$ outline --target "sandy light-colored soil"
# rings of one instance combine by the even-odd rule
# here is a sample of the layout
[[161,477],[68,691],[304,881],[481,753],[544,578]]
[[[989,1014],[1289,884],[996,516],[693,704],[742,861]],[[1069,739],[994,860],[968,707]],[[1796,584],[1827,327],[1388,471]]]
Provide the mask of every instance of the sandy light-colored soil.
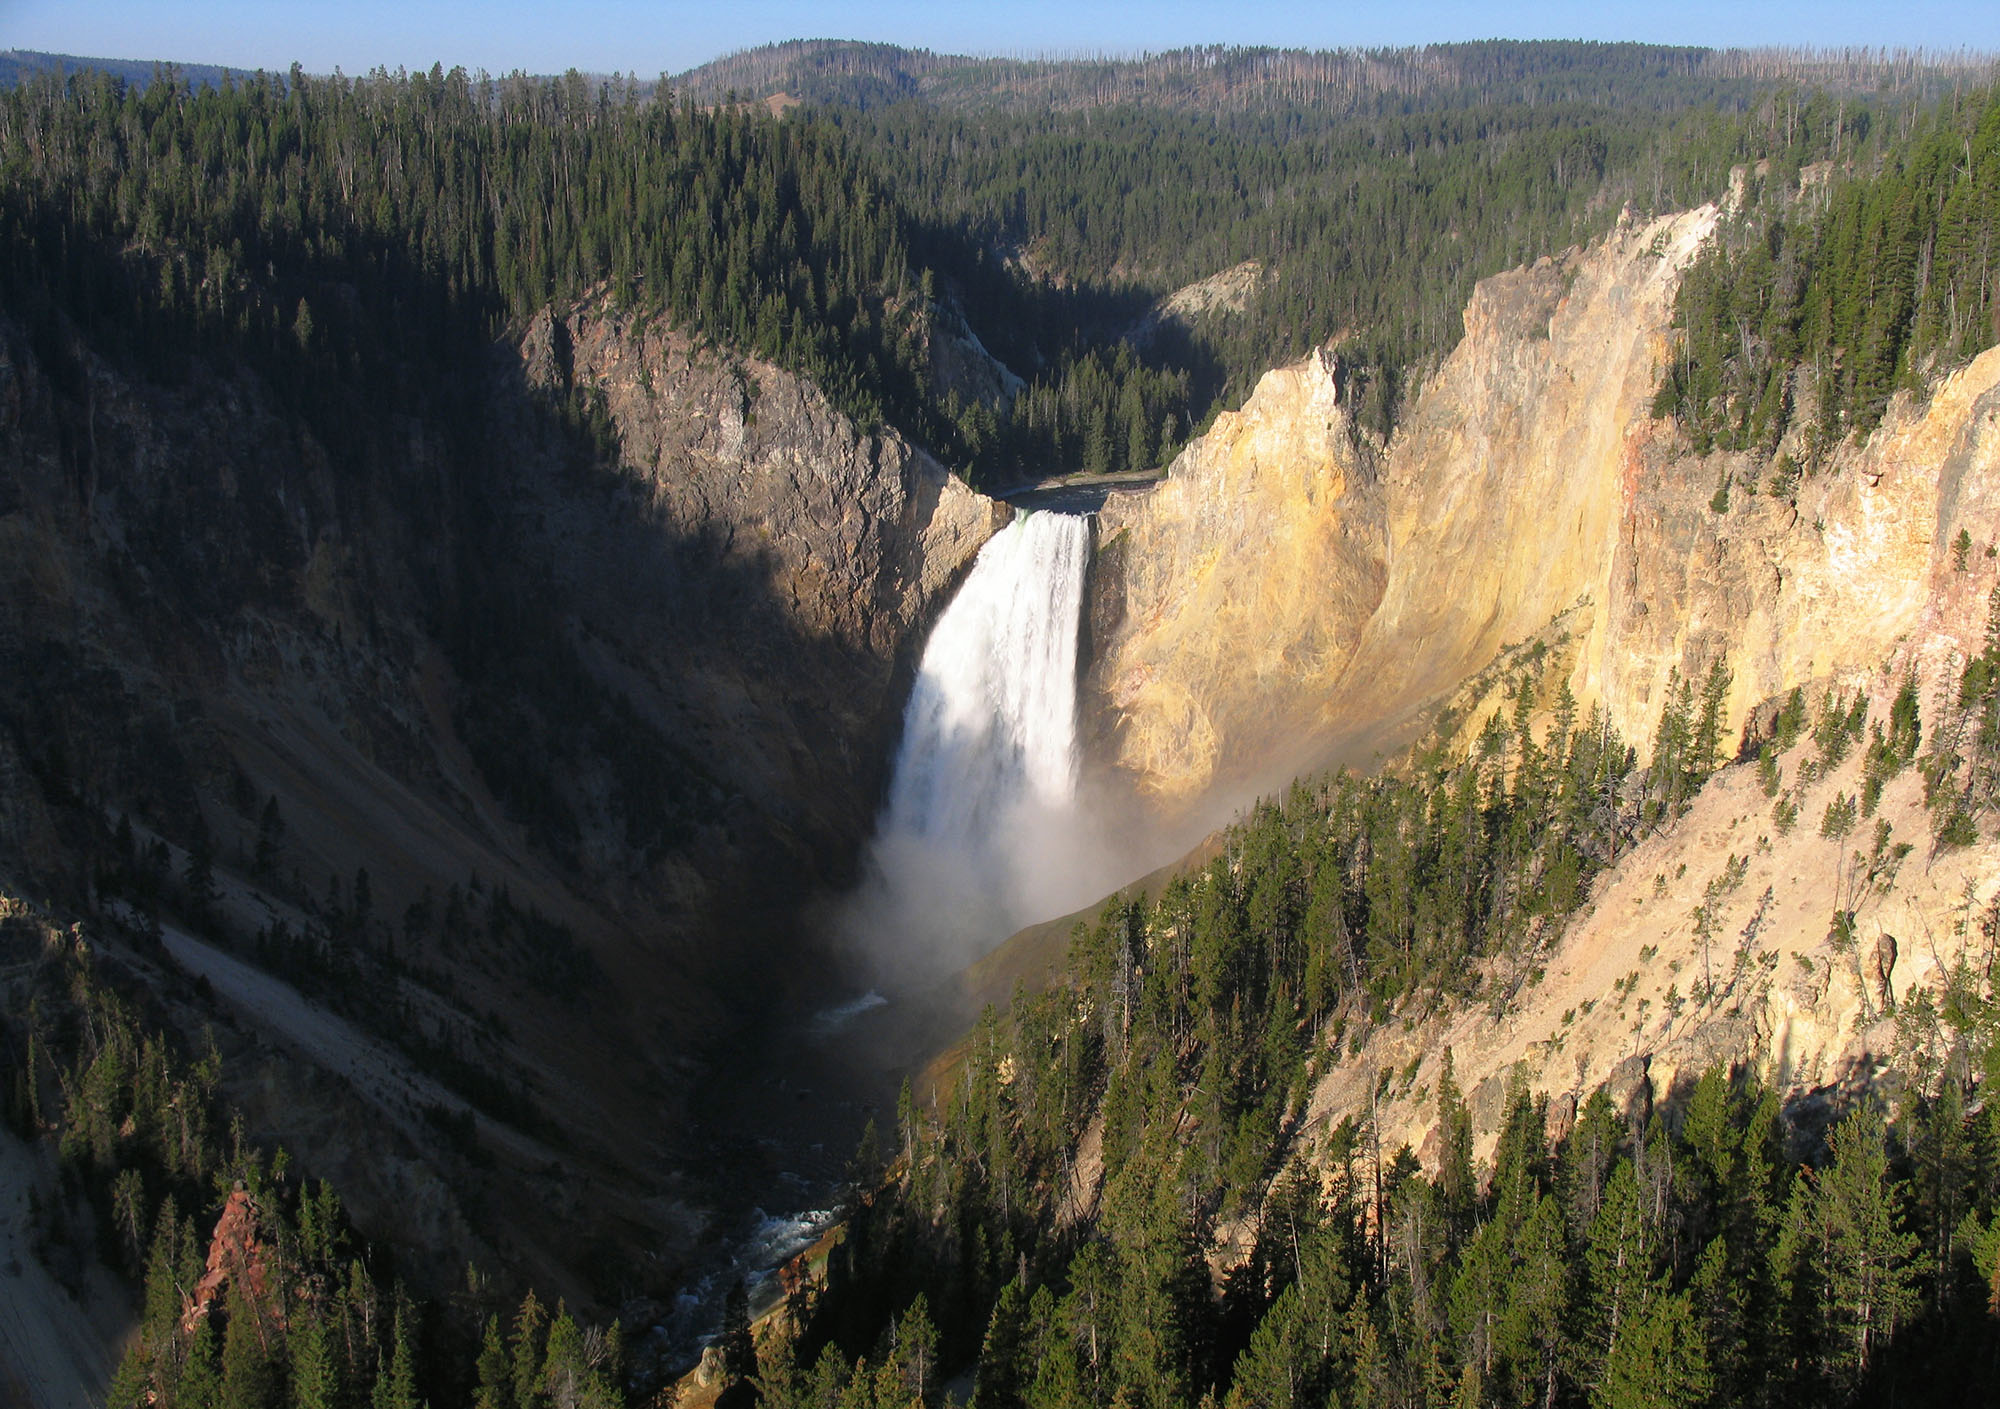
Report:
[[[1921,780],[1913,766],[1887,785],[1875,818],[1860,818],[1844,841],[1820,835],[1828,803],[1861,790],[1860,747],[1839,769],[1802,790],[1795,826],[1781,835],[1752,765],[1728,767],[1709,782],[1683,817],[1646,837],[1595,883],[1591,902],[1505,1005],[1491,999],[1379,1028],[1358,1053],[1340,1053],[1312,1095],[1309,1129],[1368,1116],[1370,1088],[1389,1078],[1379,1106],[1385,1149],[1406,1142],[1429,1160],[1443,1053],[1452,1049],[1457,1083],[1470,1099],[1481,1158],[1490,1153],[1504,1115],[1506,1086],[1518,1069],[1530,1090],[1551,1096],[1554,1117],[1608,1080],[1619,1089],[1642,1078],[1656,1098],[1716,1061],[1750,1060],[1789,1099],[1872,1081],[1901,1060],[1895,1012],[1918,988],[1934,988],[1978,936],[1978,917],[2000,888],[2000,841],[1934,853]],[[1911,852],[1868,883],[1866,873],[1877,821]],[[1836,907],[1855,910],[1855,945],[1843,952],[1828,939]],[[1813,749],[1809,738],[1783,757],[1783,777],[1789,787]],[[1712,915],[1705,945],[1696,912],[1705,905]],[[1714,998],[1696,1000],[1706,970]],[[1731,885],[1724,871],[1734,857],[1742,873]]]
[[89,1264],[80,1299],[55,1278],[34,1254],[33,1192],[53,1198],[54,1170],[50,1151],[0,1129],[0,1409],[93,1409],[103,1403],[120,1345],[130,1329],[130,1302],[101,1267]]

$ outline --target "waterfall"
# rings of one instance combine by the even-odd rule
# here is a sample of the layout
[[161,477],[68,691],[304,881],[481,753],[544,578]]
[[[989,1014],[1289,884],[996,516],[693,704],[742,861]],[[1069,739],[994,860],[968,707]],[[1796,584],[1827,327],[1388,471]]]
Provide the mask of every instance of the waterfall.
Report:
[[1049,808],[1065,808],[1075,797],[1075,649],[1089,541],[1086,519],[1042,512],[1018,518],[983,547],[969,577],[941,617],[927,644],[907,707],[884,829],[951,845],[979,847],[1024,800]]
[[1079,623],[1090,542],[1087,519],[1041,511],[1018,517],[983,547],[971,572],[931,632],[907,706],[889,797],[873,843],[869,879],[849,909],[847,928],[863,945],[898,958],[957,963],[1024,924],[1062,912],[1074,886],[1062,884],[1068,840],[1077,831],[1076,682]]

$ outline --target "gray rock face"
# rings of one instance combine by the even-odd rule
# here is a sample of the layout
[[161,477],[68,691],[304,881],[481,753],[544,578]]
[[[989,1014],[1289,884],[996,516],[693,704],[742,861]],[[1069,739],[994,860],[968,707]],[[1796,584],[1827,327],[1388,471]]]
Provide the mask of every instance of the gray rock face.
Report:
[[1650,1115],[1654,1089],[1649,1075],[1650,1057],[1645,1055],[1634,1055],[1617,1064],[1603,1085],[1603,1089],[1615,1108],[1623,1114],[1635,1117],[1642,1122]]
[[1006,520],[1006,508],[969,490],[929,456],[892,433],[867,433],[834,410],[815,387],[772,366],[704,351],[679,332],[596,303],[560,319],[544,314],[530,329],[520,352],[530,384],[543,394],[596,399],[615,426],[621,461],[612,514],[577,514],[551,502],[552,567],[579,601],[606,669],[645,683],[692,730],[694,746],[736,794],[795,829],[858,841],[873,816],[915,645],[981,544]]
[[[693,1073],[688,1048],[733,1021],[727,997],[756,974],[762,1002],[810,976],[787,919],[804,896],[840,881],[872,820],[922,631],[1004,512],[895,435],[859,429],[798,378],[699,349],[669,330],[591,307],[537,318],[516,347],[498,349],[477,427],[386,414],[369,426],[362,463],[333,453],[253,365],[198,357],[166,388],[108,362],[81,338],[31,340],[0,315],[0,880],[55,899],[89,896],[84,879],[119,816],[180,846],[205,829],[244,941],[269,917],[251,892],[261,887],[294,923],[366,869],[374,914],[340,942],[407,945],[402,957],[449,977],[424,1002],[455,1021],[497,1017],[531,1099],[568,1141],[570,1201],[523,1196],[522,1243],[572,1247],[579,1222],[653,1229],[646,1242],[671,1253],[683,1216],[606,1191],[656,1187]],[[552,999],[530,955],[403,938],[405,907],[468,889],[473,883],[566,934],[600,976],[574,1001]],[[269,1105],[275,1135],[314,1164],[328,1133],[282,1102]],[[286,826],[276,866],[253,876],[260,812],[275,797]]]

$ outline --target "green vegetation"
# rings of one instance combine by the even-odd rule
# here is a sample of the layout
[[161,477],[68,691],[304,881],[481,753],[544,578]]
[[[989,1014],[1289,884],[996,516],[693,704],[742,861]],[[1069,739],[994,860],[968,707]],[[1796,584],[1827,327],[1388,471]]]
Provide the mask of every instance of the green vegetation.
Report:
[[1922,390],[1930,376],[1971,358],[2000,334],[2000,94],[1988,87],[1957,95],[1931,112],[1870,116],[1857,109],[1831,112],[1824,97],[1787,109],[1786,136],[1748,180],[1744,202],[1686,274],[1676,306],[1682,346],[1657,399],[1656,411],[1680,417],[1701,453],[1713,447],[1773,452],[1794,424],[1805,426],[1808,470],[1848,432],[1872,430],[1895,390]]
[[1933,833],[1939,846],[1963,846],[1978,841],[1976,817],[2000,804],[2000,587],[1989,597],[1989,614],[1984,649],[1965,664],[1956,695],[1947,702],[1941,719],[1931,735],[1931,746],[1920,765],[1925,783],[1925,797],[1933,818]]
[[1210,45],[1124,58],[1031,59],[945,55],[883,43],[813,40],[772,44],[717,60],[671,79],[676,90],[708,103],[772,97],[866,109],[919,98],[947,110],[1047,111],[1129,106],[1204,113],[1286,110],[1328,113],[1431,107],[1462,102],[1468,92],[1508,91],[1532,102],[1610,102],[1668,108],[1740,101],[1756,82],[1794,74],[1820,60],[1846,61],[1844,73],[1827,64],[1822,78],[1871,91],[1881,84],[1936,81],[1923,64],[1892,67],[1870,55],[1758,54],[1642,44],[1482,41],[1397,49],[1314,51]]
[[[1602,860],[1645,823],[1659,780],[1626,776],[1622,748],[1597,724],[1558,723],[1540,740],[1502,726],[1457,764],[1421,750],[1400,773],[1302,786],[1229,832],[1221,856],[1148,902],[1116,903],[1074,935],[1065,981],[984,1016],[933,1111],[901,1103],[903,1159],[891,1190],[854,1215],[828,1290],[795,1306],[800,1336],[766,1353],[756,1379],[766,1402],[787,1407],[902,1403],[921,1380],[908,1346],[944,1367],[972,1365],[975,1405],[1565,1405],[1954,1403],[2000,1374],[1989,1318],[2000,1275],[2000,1111],[1983,1095],[2000,1059],[1995,948],[1898,1012],[1904,1086],[1894,1116],[1872,1100],[1788,1113],[1754,1075],[1716,1067],[1625,1109],[1601,1090],[1560,1118],[1517,1077],[1499,1107],[1491,1165],[1473,1164],[1474,1116],[1446,1053],[1435,1081],[1435,1174],[1380,1143],[1366,1107],[1325,1124],[1305,1106],[1314,1077],[1353,1060],[1369,1027],[1420,1016],[1446,997],[1500,1004]],[[1704,976],[1670,1010],[1722,1013],[1727,994]],[[1415,1063],[1359,1074],[1379,1097],[1411,1087]],[[1741,884],[1749,861],[1733,856],[1706,889],[1704,910]],[[1208,1259],[1226,1225],[1241,1239],[1219,1275]],[[1915,715],[1898,708],[1893,748],[1914,748]],[[1856,711],[1837,700],[1823,712],[1845,734]],[[1101,1184],[1082,1160],[1101,1149]],[[1978,921],[2000,935],[2000,905]]]
[[[1335,70],[1236,54],[1188,71],[1188,102],[940,107],[892,73],[868,70],[795,116],[652,100],[632,86],[426,74],[189,85],[39,76],[0,96],[0,299],[69,405],[86,405],[95,355],[164,386],[250,370],[334,459],[339,485],[434,509],[448,493],[407,473],[406,424],[436,425],[469,465],[506,377],[490,354],[545,307],[596,298],[807,375],[865,425],[895,424],[977,478],[1155,466],[1267,366],[1332,341],[1369,426],[1390,428],[1404,387],[1452,346],[1472,281],[1643,214],[1710,198],[1744,164],[1745,201],[1682,288],[1680,353],[1658,395],[1700,448],[1775,449],[1811,406],[1811,432],[1768,484],[1719,475],[1710,508],[1791,492],[1837,439],[1993,338],[2000,106],[1991,90],[1830,95],[1715,73],[1690,52],[1468,46],[1455,84],[1351,81]],[[984,1016],[940,1105],[899,1104],[895,1186],[857,1213],[798,1342],[757,1349],[732,1298],[724,1368],[775,1406],[906,1404],[973,1364],[977,1405],[1796,1404],[1939,1398],[1996,1378],[1990,1313],[2000,1292],[2000,1136],[1992,965],[1897,1013],[1923,1054],[1894,1114],[1861,1104],[1816,1139],[1751,1078],[1714,1070],[1649,1112],[1590,1097],[1551,1145],[1546,1111],[1519,1086],[1506,1097],[1490,1180],[1473,1167],[1473,1117],[1448,1060],[1435,1077],[1437,1176],[1360,1118],[1313,1124],[1306,1095],[1378,1027],[1469,1002],[1507,1013],[1604,866],[1685,809],[1723,758],[1727,663],[1672,682],[1645,771],[1603,718],[1544,688],[1539,652],[1483,714],[1465,757],[1436,738],[1381,776],[1322,778],[1254,811],[1208,865],[1077,930],[1063,983]],[[616,1400],[617,1343],[529,1300],[508,1316],[475,1278],[460,1306],[418,1308],[318,1187],[228,1130],[213,1052],[189,1059],[78,953],[43,962],[33,1000],[4,1015],[9,1116],[25,1134],[59,1133],[74,1205],[49,1230],[144,1277],[146,1313],[114,1404],[539,1408]],[[557,604],[478,565],[510,560],[509,507],[473,496],[465,542],[431,585],[454,664],[466,683],[452,722],[496,794],[546,855],[573,857],[589,829],[558,780],[581,757],[613,767],[624,842],[636,856],[687,843],[725,802],[706,776],[578,664]],[[535,1121],[497,1022],[449,1000],[434,1033],[404,1020],[406,979],[451,1000],[454,964],[585,1006],[603,978],[564,927],[476,880],[378,917],[366,875],[285,887],[286,819],[250,795],[255,873],[311,917],[242,938],[255,958],[407,1050],[491,1115]],[[2000,593],[1987,643],[1926,731],[1913,682],[1870,735],[1866,694],[1787,700],[1759,768],[1780,834],[1797,825],[1803,789],[1865,745],[1864,780],[1816,819],[1843,851],[1902,768],[1922,768],[1938,847],[1970,844],[2000,795]],[[215,859],[197,820],[181,865],[124,820],[93,881],[99,895],[217,929]],[[183,1316],[207,1218],[240,1183],[271,1255],[263,1288],[237,1277],[207,1315]],[[959,315],[1028,382],[1010,403],[941,386],[932,353]],[[1254,258],[1264,267],[1244,310],[1147,323],[1171,287]],[[587,470],[616,449],[601,399],[575,386],[546,406],[562,451]],[[1711,917],[1748,869],[1734,854],[1704,893],[1700,982],[1666,990],[1669,1015],[1712,1013]],[[1289,74],[1315,98],[1286,106],[1216,98],[1241,73]],[[426,1113],[444,1140],[476,1159],[477,1124],[442,1105]],[[1376,1098],[1414,1092],[1419,1060],[1357,1075]],[[1217,1289],[1206,1257],[1227,1222],[1251,1242]],[[1858,875],[1902,860],[1882,822]],[[1811,731],[1788,790],[1777,760]]]
[[[883,159],[897,193],[946,237],[929,256],[966,289],[970,315],[1002,356],[1031,367],[1036,341],[1002,312],[1015,281],[995,284],[994,259],[1013,250],[1047,279],[1107,290],[1095,337],[1115,335],[1118,310],[1252,258],[1267,268],[1244,312],[1201,317],[1185,342],[1151,349],[1192,371],[1197,408],[1240,402],[1263,371],[1329,340],[1343,345],[1370,423],[1386,431],[1406,378],[1454,346],[1473,281],[1607,230],[1624,203],[1655,212],[1712,198],[1730,166],[1760,148],[1762,117],[1695,110],[1664,114],[1639,101],[1516,101],[1506,89],[1465,88],[1413,112],[1323,114],[1295,108],[1232,114],[1166,112],[1138,106],[1018,114],[944,114],[927,103],[824,113]],[[1832,143],[1823,125],[1799,140]]]
[[[471,1401],[497,1409],[559,1404],[607,1409],[623,1402],[618,1331],[586,1328],[560,1306],[550,1315],[530,1292],[501,1343],[502,1294],[474,1269],[449,1306],[413,1302],[386,1256],[357,1233],[329,1184],[302,1176],[282,1149],[270,1155],[245,1140],[242,1120],[221,1105],[222,1062],[212,1042],[196,1056],[183,1052],[142,996],[122,993],[86,944],[47,945],[28,975],[14,974],[0,1036],[6,1119],[16,1135],[59,1142],[62,1176],[57,1198],[37,1205],[37,1254],[60,1268],[95,1255],[140,1287],[138,1331],[111,1384],[109,1409],[166,1404],[188,1409],[322,1409],[365,1404],[391,1409]],[[31,927],[16,911],[0,922],[11,938]]]
[[[622,81],[472,79],[457,70],[350,80],[267,76],[196,90],[169,77],[138,89],[101,75],[33,75],[0,98],[0,296],[53,348],[65,322],[164,381],[185,375],[191,351],[253,358],[345,459],[380,460],[385,406],[475,425],[481,379],[447,371],[479,365],[485,341],[522,328],[540,307],[598,295],[807,375],[865,424],[889,421],[987,483],[1054,468],[1129,469],[1160,464],[1220,406],[1239,402],[1265,368],[1335,341],[1368,423],[1386,432],[1409,379],[1452,347],[1472,281],[1605,230],[1624,206],[1656,212],[1714,197],[1731,165],[1770,159],[1774,191],[1815,160],[1910,174],[1835,184],[1831,222],[1804,253],[1805,282],[1717,254],[1687,295],[1688,350],[1665,401],[1711,439],[1724,421],[1768,437],[1774,416],[1759,411],[1773,367],[1816,357],[1863,414],[1934,347],[1956,356],[1984,335],[1985,158],[1968,145],[1963,174],[1947,160],[1980,102],[1920,117],[1931,82],[1840,100],[1728,75],[1697,51],[1502,45],[1426,50],[1424,81],[1359,102],[944,109],[929,99],[812,106],[778,121],[756,107],[660,102]],[[954,309],[1029,385],[1017,402],[946,385],[933,373],[934,343],[957,325]],[[1161,293],[1250,259],[1264,266],[1245,310],[1143,324]],[[1863,287],[1884,248],[1892,275],[1936,269],[1906,308]],[[1770,352],[1729,361],[1746,299]],[[567,414],[600,442],[610,430],[582,387]],[[1781,219],[1759,248],[1797,245]],[[1829,279],[1835,301],[1799,302]]]
[[101,75],[33,79],[0,98],[0,167],[7,175],[0,225],[10,306],[33,315],[55,305],[107,349],[122,349],[164,378],[197,347],[256,352],[310,386],[308,409],[328,397],[326,428],[367,406],[406,401],[397,381],[413,365],[478,366],[480,341],[522,324],[540,307],[606,286],[739,349],[768,355],[810,376],[843,404],[872,419],[892,408],[920,436],[930,429],[910,346],[913,280],[900,216],[861,161],[825,128],[639,102],[635,92],[596,90],[582,80],[484,82],[434,68],[429,74],[354,80],[267,76],[199,93],[172,81],[133,91]]

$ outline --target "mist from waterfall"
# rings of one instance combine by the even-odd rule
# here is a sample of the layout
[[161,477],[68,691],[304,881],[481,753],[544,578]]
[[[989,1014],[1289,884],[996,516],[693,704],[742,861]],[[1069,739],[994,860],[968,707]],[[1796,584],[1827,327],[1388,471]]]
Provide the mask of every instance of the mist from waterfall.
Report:
[[983,546],[973,569],[931,632],[908,703],[890,793],[871,846],[865,882],[844,908],[840,926],[860,949],[887,962],[889,978],[922,978],[961,965],[1016,929],[1085,904],[1104,888],[1103,849],[1078,797],[1076,650],[1091,541],[1088,520],[1050,512],[1023,514]]

